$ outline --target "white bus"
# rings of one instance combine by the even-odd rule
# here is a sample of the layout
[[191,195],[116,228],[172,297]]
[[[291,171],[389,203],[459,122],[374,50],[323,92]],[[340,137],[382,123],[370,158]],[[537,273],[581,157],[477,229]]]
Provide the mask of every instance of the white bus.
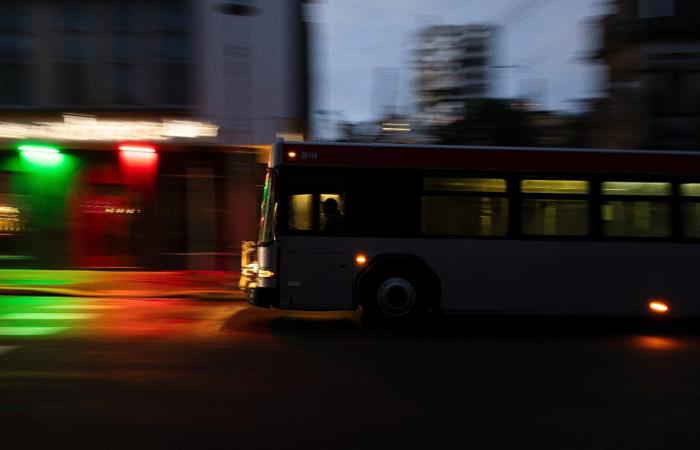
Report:
[[262,208],[253,282],[248,289],[250,302],[259,306],[306,310],[351,310],[361,307],[370,315],[403,321],[420,317],[431,308],[446,312],[485,312],[612,315],[698,315],[700,311],[700,152],[683,152],[471,147],[277,142],[273,148]]

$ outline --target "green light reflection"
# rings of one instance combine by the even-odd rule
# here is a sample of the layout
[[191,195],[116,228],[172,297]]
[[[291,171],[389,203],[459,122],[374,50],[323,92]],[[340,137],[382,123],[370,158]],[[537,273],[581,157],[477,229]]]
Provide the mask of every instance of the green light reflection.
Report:
[[48,312],[46,313],[12,313],[0,315],[0,320],[81,320],[94,318],[98,314],[88,313],[70,313]]
[[39,336],[55,334],[69,329],[69,327],[49,326],[16,326],[14,327],[0,326],[0,336]]

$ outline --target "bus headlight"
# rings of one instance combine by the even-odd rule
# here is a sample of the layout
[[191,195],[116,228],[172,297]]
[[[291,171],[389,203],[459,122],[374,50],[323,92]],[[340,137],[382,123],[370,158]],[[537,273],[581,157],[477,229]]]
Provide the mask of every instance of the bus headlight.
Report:
[[257,274],[258,278],[273,278],[275,275],[274,271],[262,268],[259,268]]
[[249,277],[253,277],[258,271],[258,264],[256,263],[250,263],[245,266],[242,270],[242,275]]

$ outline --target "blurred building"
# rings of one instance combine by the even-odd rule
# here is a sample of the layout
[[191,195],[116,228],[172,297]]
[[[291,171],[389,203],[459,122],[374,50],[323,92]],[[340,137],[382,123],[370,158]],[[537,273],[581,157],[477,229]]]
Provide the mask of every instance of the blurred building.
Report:
[[603,37],[602,46],[593,58],[608,66],[607,97],[597,102],[590,129],[591,145],[598,147],[670,149],[700,149],[700,3],[695,0],[616,0],[614,4],[616,11],[600,21]]
[[256,237],[257,186],[264,175],[265,150],[277,135],[303,137],[306,133],[306,33],[301,0],[265,0],[238,2],[218,0],[56,0],[0,1],[0,259],[8,264],[65,267],[129,267],[226,269],[237,266],[241,241]]
[[448,123],[459,119],[464,115],[465,104],[471,100],[487,97],[491,94],[490,68],[492,64],[495,27],[491,25],[441,25],[426,28],[419,34],[414,59],[416,100],[418,120],[426,126]]
[[341,128],[346,121],[345,115],[340,110],[318,109],[313,111],[313,118],[312,122],[315,130],[309,132],[312,140],[317,140],[334,141],[340,138]]
[[375,121],[367,121],[354,123],[348,122],[342,123],[340,127],[340,134],[337,140],[344,142],[368,142],[383,143],[406,144],[415,144],[420,142],[421,135],[416,132],[410,117],[402,114],[391,114]]

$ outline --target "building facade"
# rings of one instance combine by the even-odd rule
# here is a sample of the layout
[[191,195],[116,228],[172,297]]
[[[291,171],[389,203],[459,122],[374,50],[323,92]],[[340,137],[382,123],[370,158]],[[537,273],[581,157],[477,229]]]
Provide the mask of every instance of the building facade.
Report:
[[618,0],[614,2],[615,12],[601,20],[599,25],[603,38],[601,46],[593,58],[608,67],[606,86],[607,96],[596,104],[589,133],[592,147],[668,149],[679,150],[700,148],[700,3],[693,0]]
[[241,241],[255,238],[259,184],[263,178],[267,148],[277,135],[304,137],[306,126],[306,42],[301,1],[269,0],[238,2],[185,0],[67,1],[28,0],[0,2],[0,259],[5,267],[121,267],[230,269],[238,266]]
[[447,25],[428,27],[419,33],[413,64],[415,72],[415,90],[418,121],[428,126],[445,124],[462,118],[467,103],[471,100],[487,97],[491,93],[490,68],[492,64],[495,27],[491,25]]

